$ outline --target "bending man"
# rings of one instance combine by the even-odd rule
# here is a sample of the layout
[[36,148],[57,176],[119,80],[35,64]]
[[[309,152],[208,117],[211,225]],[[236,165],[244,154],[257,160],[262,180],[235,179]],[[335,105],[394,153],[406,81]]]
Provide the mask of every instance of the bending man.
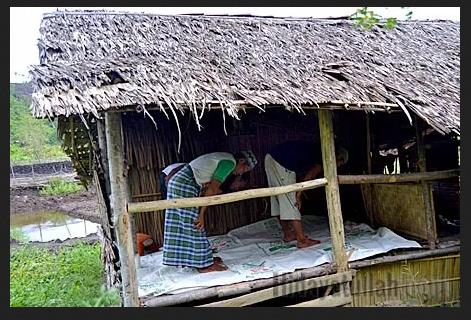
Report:
[[[221,260],[213,258],[212,251],[205,230],[205,214],[207,207],[171,208],[165,211],[164,243],[163,250],[163,265],[184,266],[197,268],[199,272],[223,271],[228,268],[223,265]],[[221,152],[210,153],[200,156],[184,166],[168,181],[167,199],[188,198],[202,196],[210,196],[222,193],[219,186],[231,175],[241,175],[253,169],[257,161],[252,151],[243,151],[235,156],[229,153]]]
[[[322,175],[322,158],[320,145],[309,141],[287,141],[272,148],[265,157],[265,169],[269,186],[273,187],[293,184],[297,181],[303,181],[312,180]],[[288,242],[296,240],[298,248],[302,248],[311,246],[320,243],[320,241],[311,239],[304,234],[301,223],[301,215],[300,211],[301,207],[302,195],[301,191],[289,193],[271,197],[271,215],[278,217],[282,228],[283,236],[283,241]],[[345,164],[348,160],[348,153],[343,147],[336,149],[338,166]]]

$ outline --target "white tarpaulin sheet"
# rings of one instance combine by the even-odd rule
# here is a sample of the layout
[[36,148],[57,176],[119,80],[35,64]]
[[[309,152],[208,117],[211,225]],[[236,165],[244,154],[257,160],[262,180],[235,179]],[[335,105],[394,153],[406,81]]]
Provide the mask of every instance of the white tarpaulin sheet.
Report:
[[[220,256],[228,268],[228,271],[205,273],[198,273],[195,269],[189,268],[166,266],[162,264],[162,251],[141,257],[139,266],[137,270],[140,296],[151,294],[155,295],[180,293],[184,291],[214,286],[231,284],[240,282],[273,277],[300,269],[313,267],[332,261],[332,250],[327,218],[315,216],[303,216],[302,221],[305,233],[310,237],[322,241],[319,245],[301,249],[296,248],[296,242],[284,243],[281,239],[281,228],[276,218],[271,218],[230,231],[227,235],[216,236],[209,239],[216,256]],[[401,248],[421,248],[417,242],[408,240],[383,227],[375,230],[365,224],[345,222],[346,249],[352,253],[348,261],[354,261]]]

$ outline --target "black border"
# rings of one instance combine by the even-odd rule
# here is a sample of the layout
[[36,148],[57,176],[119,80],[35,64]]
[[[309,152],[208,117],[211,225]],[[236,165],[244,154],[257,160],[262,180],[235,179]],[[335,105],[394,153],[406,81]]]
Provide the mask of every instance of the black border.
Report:
[[[365,319],[391,318],[396,319],[400,317],[415,318],[442,319],[449,317],[456,319],[463,317],[466,308],[464,286],[462,285],[461,308],[437,308],[433,309],[423,308],[365,308],[309,309],[249,308],[233,310],[221,309],[195,309],[189,310],[183,308],[122,309],[116,308],[98,309],[48,308],[39,308],[31,310],[27,308],[9,308],[9,257],[6,253],[10,249],[5,247],[4,261],[1,280],[3,289],[1,293],[2,307],[8,310],[0,313],[2,318],[9,319],[25,319],[40,318],[56,319],[73,318],[83,319],[93,318],[102,319],[106,317],[117,319],[125,318],[129,319],[143,315],[171,319],[187,317],[192,318],[204,316],[210,318],[215,317],[227,319],[253,317],[259,320],[267,317],[294,319],[292,318],[307,319],[311,318],[322,319],[350,319],[358,317]],[[389,7],[398,6],[424,6],[461,7],[462,17],[465,9],[459,1],[441,1],[436,0],[420,1],[362,1],[338,0],[333,3],[327,0],[314,1],[248,0],[229,1],[189,0],[133,1],[75,0],[62,1],[44,0],[18,0],[9,2],[10,7],[32,7],[36,6],[49,7],[76,7],[81,6],[88,7],[107,6],[112,7],[179,6],[189,7],[210,6],[242,6],[339,6],[354,7],[365,6],[378,7],[385,6]],[[4,80],[1,94],[5,96],[1,119],[6,122],[0,127],[2,131],[1,139],[9,140],[7,103],[9,88],[9,81]],[[466,146],[461,156],[462,164],[461,192],[463,192],[463,175],[467,173],[466,164]],[[5,15],[0,21],[3,25],[3,33],[10,29],[6,27],[9,16],[9,10],[2,10],[2,14],[8,15],[8,19]],[[461,204],[462,220],[466,220],[465,209],[470,206],[464,196]],[[10,156],[2,158],[1,162],[6,176]],[[7,222],[2,222],[4,229],[2,244],[7,245]],[[6,198],[9,185],[5,176],[2,195]],[[461,143],[468,141],[463,136],[463,128],[467,126],[461,125]],[[1,147],[5,149],[3,154],[9,154],[6,149],[9,142],[5,141]],[[462,247],[461,270],[466,270],[463,266],[463,251],[464,247],[462,238]],[[466,105],[467,100],[463,99],[465,94],[461,98],[461,105]],[[466,59],[462,59],[461,65],[463,69],[466,64]],[[462,29],[466,24],[466,20],[462,20]],[[462,284],[464,284],[464,273],[462,271]],[[466,49],[462,46],[462,56]],[[463,238],[467,233],[462,230]],[[4,200],[5,206],[10,200]],[[5,64],[10,59],[3,59]],[[196,7],[194,12],[198,11]]]

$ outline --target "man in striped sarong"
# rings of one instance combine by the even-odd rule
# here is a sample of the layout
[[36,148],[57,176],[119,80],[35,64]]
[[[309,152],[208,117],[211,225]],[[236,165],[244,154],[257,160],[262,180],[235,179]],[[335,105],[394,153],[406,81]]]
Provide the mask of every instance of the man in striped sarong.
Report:
[[[164,243],[163,248],[163,264],[167,265],[192,267],[197,268],[199,272],[223,271],[227,269],[220,258],[214,258],[206,235],[204,218],[207,207],[171,208],[165,211]],[[258,163],[252,151],[243,151],[235,155],[223,152],[218,152],[202,155],[184,166],[169,180],[167,188],[167,199],[187,198],[220,194],[221,184],[232,175],[242,175],[250,171]]]

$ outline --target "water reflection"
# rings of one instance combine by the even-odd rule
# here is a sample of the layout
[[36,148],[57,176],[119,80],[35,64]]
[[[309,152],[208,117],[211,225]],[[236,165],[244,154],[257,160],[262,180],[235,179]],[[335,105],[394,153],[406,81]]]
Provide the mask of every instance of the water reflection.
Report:
[[84,237],[89,234],[98,232],[97,231],[98,224],[82,219],[74,218],[59,212],[33,212],[35,213],[17,214],[10,216],[10,229],[20,229],[27,237],[29,241],[36,241],[45,242],[53,240],[64,240],[70,238]]

